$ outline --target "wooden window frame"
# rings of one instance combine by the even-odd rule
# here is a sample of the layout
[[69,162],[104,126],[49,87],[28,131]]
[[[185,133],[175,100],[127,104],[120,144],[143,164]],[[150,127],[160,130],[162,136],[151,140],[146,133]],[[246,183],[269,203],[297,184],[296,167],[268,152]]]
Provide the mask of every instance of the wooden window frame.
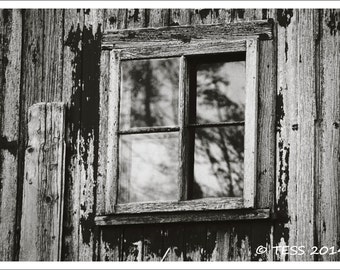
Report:
[[[148,220],[148,216],[153,216],[152,220],[157,220],[154,215],[163,222],[174,220],[171,216],[175,215],[178,220],[185,219],[183,213],[193,213],[216,218],[216,214],[211,214],[210,211],[218,211],[224,219],[230,219],[235,216],[253,218],[269,218],[269,209],[256,209],[255,199],[256,195],[257,123],[258,93],[259,40],[272,38],[272,24],[267,21],[255,21],[251,22],[222,25],[212,25],[172,27],[154,29],[122,30],[110,32],[104,35],[102,48],[110,51],[108,102],[110,110],[108,117],[107,170],[105,189],[105,215],[96,218],[97,224],[102,225],[109,223],[116,224],[120,221],[126,224],[126,215],[133,225],[141,219],[141,215],[145,215],[144,221]],[[189,118],[188,110],[189,100],[188,62],[187,57],[191,56],[235,52],[246,52],[246,96],[245,117],[244,180],[243,198],[210,198],[187,200],[188,188],[188,151],[186,141],[188,136]],[[179,196],[178,201],[152,202],[144,202],[117,204],[119,173],[119,134],[146,132],[152,130],[160,132],[165,131],[179,131],[179,171],[178,176]],[[121,88],[121,62],[129,60],[163,58],[180,56],[179,81],[179,120],[178,127],[132,128],[128,130],[119,131],[119,112]],[[246,215],[232,214],[243,209],[248,211]],[[201,220],[196,217],[191,220]],[[133,215],[140,215],[133,219]],[[107,215],[112,215],[109,219]]]

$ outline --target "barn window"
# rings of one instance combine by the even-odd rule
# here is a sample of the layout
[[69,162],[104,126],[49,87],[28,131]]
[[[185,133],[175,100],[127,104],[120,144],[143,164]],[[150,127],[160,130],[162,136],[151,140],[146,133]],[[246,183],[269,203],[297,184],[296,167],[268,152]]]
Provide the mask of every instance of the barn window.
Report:
[[[171,39],[173,34],[169,35],[169,29],[127,30],[108,34],[104,41],[104,48],[110,50],[110,74],[107,163],[107,178],[105,208],[106,214],[129,215],[139,213],[168,213],[161,218],[164,222],[171,213],[204,212],[219,210],[254,209],[256,184],[257,100],[258,36],[254,35],[225,39],[225,33],[219,34],[220,28],[216,27],[215,40],[209,37],[213,26],[201,26],[201,40],[186,42]],[[162,34],[164,40],[152,40],[152,36],[162,39]],[[191,32],[184,27],[187,36]],[[130,38],[134,39],[130,43],[125,40]],[[184,30],[179,27],[176,31]]]

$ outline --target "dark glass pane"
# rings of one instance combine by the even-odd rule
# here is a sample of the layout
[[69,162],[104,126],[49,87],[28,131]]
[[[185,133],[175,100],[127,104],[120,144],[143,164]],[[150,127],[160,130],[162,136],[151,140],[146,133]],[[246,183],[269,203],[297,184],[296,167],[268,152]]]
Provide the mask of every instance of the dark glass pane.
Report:
[[178,174],[178,132],[175,133],[134,134],[132,135],[122,135],[120,139],[120,160],[119,194],[118,203],[137,202],[178,200],[178,188],[177,184]]
[[172,58],[168,59],[158,59],[144,60],[122,61],[122,89],[120,111],[120,123],[121,129],[127,129],[131,127],[171,126],[177,125],[178,111],[179,58]]
[[241,197],[243,193],[244,161],[244,126],[229,126],[221,128],[196,128],[195,133],[194,173],[193,194],[193,199],[212,197]]
[[245,61],[234,61],[232,62],[224,62],[204,63],[197,65],[197,81],[196,118],[196,123],[222,122],[229,121],[244,121],[245,97]]

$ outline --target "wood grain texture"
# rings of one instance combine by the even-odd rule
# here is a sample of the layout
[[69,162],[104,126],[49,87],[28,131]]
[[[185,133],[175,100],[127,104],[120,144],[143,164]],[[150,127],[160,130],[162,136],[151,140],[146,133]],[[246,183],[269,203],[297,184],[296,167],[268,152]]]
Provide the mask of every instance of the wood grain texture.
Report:
[[256,194],[256,207],[261,208],[274,208],[275,178],[275,144],[276,140],[275,135],[276,95],[275,91],[276,87],[276,73],[275,44],[271,41],[262,41],[259,45],[259,54],[258,89],[258,101],[257,144],[257,157]]
[[[222,40],[216,40],[214,41],[208,41],[195,43],[193,42],[189,43],[175,42],[159,42],[155,43],[151,41],[152,42],[133,43],[131,42],[125,43],[132,47],[121,49],[121,59],[124,60],[141,59],[169,57],[173,57],[185,55],[187,56],[194,55],[217,53],[238,52],[245,51],[245,40],[232,40],[227,42]],[[103,47],[103,49],[112,49],[112,47]]]
[[62,214],[63,209],[64,177],[64,123],[64,105],[61,103],[38,103],[29,108],[28,125],[28,144],[25,157],[25,175],[23,191],[23,204],[21,226],[20,257],[20,261],[53,261],[60,260],[61,254]]
[[244,207],[244,203],[242,199],[235,197],[231,197],[229,198],[209,198],[192,200],[182,201],[156,202],[135,203],[117,204],[114,209],[114,212],[108,212],[111,213],[125,214],[130,213],[149,213],[162,212],[195,211],[212,210],[235,209],[239,209]]
[[179,170],[177,182],[178,186],[179,196],[178,200],[186,200],[188,195],[189,177],[189,167],[188,163],[189,161],[188,157],[189,143],[189,137],[188,135],[189,131],[187,127],[189,123],[189,115],[187,112],[189,101],[189,81],[187,71],[187,61],[183,55],[180,59],[179,82],[179,125],[180,129],[179,136]]
[[163,254],[162,258],[163,262],[183,261],[184,259],[184,252],[185,248],[184,241],[184,226],[181,224],[168,224],[165,226],[163,226],[163,250],[162,254]]
[[[340,216],[339,212],[340,202],[340,186],[339,182],[340,176],[340,133],[339,129],[340,119],[340,57],[340,45],[339,30],[335,30],[334,25],[338,24],[340,20],[340,10],[322,10],[320,16],[321,31],[319,73],[320,71],[320,86],[317,105],[319,136],[318,155],[319,165],[318,163],[317,194],[317,204],[318,202],[316,228],[318,237],[317,242],[319,249],[323,246],[339,248],[340,232]],[[340,260],[340,253],[332,254],[327,253],[324,255],[319,255],[317,260],[330,261],[336,261]]]
[[114,207],[117,201],[118,175],[118,140],[119,118],[119,108],[120,86],[120,57],[119,53],[112,51],[110,54],[110,79],[108,95],[108,107],[111,108],[111,112],[108,116],[107,155],[107,169],[106,173],[107,177],[105,187],[105,213],[111,213],[114,211]]
[[[294,10],[287,20],[279,21],[278,32],[278,60],[277,127],[278,131],[277,146],[277,180],[276,211],[284,223],[278,224],[275,231],[274,245],[283,245],[287,244],[304,245],[308,251],[314,244],[314,186],[315,176],[314,172],[315,160],[315,99],[316,93],[315,84],[315,42],[314,38],[315,24],[313,10]],[[286,260],[313,260],[313,257],[307,253],[301,256],[291,256],[279,255],[275,259]]]
[[1,45],[0,58],[0,221],[0,260],[5,261],[11,261],[15,259],[16,246],[15,239],[18,235],[16,227],[16,213],[17,201],[19,197],[17,199],[18,154],[20,92],[21,70],[22,29],[22,20],[21,11],[17,10],[0,10],[0,40]]
[[122,253],[123,233],[123,228],[121,227],[116,226],[114,227],[108,227],[102,228],[101,233],[101,238],[99,252],[99,261],[117,261],[121,260]]
[[136,225],[138,226],[133,226],[125,227],[123,233],[124,241],[123,239],[122,250],[122,261],[136,261],[141,262],[143,258],[143,226]]
[[253,220],[270,219],[270,209],[259,209],[257,210],[227,210],[192,212],[182,212],[176,213],[172,212],[168,213],[162,213],[128,214],[124,214],[104,216],[97,216],[95,220],[96,224],[102,226],[118,225],[141,224],[181,223],[186,222],[201,222],[212,221],[216,222],[219,221],[242,220]]
[[[207,260],[226,260],[249,259],[246,250],[251,250],[253,260],[266,260],[274,254],[266,254],[265,258],[254,257],[254,245],[259,243],[267,245],[315,245],[338,246],[339,234],[339,111],[339,11],[331,10],[316,11],[282,9],[278,10],[236,9],[183,9],[147,10],[143,9],[67,10],[1,10],[0,21],[1,28],[0,75],[0,191],[1,215],[0,230],[0,260],[15,260],[19,245],[15,246],[16,230],[20,230],[24,158],[27,139],[27,111],[32,104],[43,101],[64,101],[67,105],[66,189],[64,215],[63,260],[94,260],[96,232],[93,215],[97,193],[98,213],[103,213],[103,201],[100,197],[106,184],[95,186],[96,181],[103,183],[107,158],[103,129],[107,128],[107,70],[101,75],[96,74],[100,56],[103,66],[109,65],[109,58],[96,53],[100,33],[104,30],[131,29],[124,34],[135,33],[136,29],[152,27],[142,33],[145,40],[154,34],[158,27],[172,26],[175,34],[178,26],[197,26],[197,38],[201,25],[235,23],[240,25],[244,22],[251,24],[257,20],[276,19],[275,26],[271,32],[274,40],[261,40],[259,46],[259,103],[257,185],[256,205],[260,208],[270,208],[276,195],[275,209],[278,219],[273,233],[267,223],[248,222],[246,226],[254,227],[242,239],[229,222],[224,221],[215,228],[207,227],[205,251]],[[171,249],[165,260],[184,260],[183,224],[173,224],[174,227],[164,227],[162,253],[167,246]],[[122,248],[117,251],[112,243],[117,241],[121,244],[124,227],[117,231],[115,226],[103,228],[99,250],[101,260],[122,260]],[[306,260],[339,260],[338,255],[288,257],[278,253],[275,259]],[[188,37],[175,35],[164,56],[179,48],[187,46]],[[143,57],[148,58],[164,49],[162,38],[155,36],[159,46],[154,45],[143,52]],[[133,37],[123,36],[119,46],[139,46]],[[135,57],[133,51],[126,53],[126,60]],[[96,77],[104,77],[100,90]],[[94,112],[97,124],[87,118]],[[273,127],[277,129],[277,142],[275,146]],[[205,45],[211,46],[209,50],[216,50],[209,39]],[[171,238],[183,242],[172,245]],[[276,180],[276,193],[272,182]],[[14,221],[17,212],[17,227]],[[244,247],[241,256],[240,245]],[[216,240],[218,248],[213,247]],[[277,118],[274,123],[275,109]],[[277,153],[274,161],[275,147]]]
[[97,214],[100,215],[105,213],[105,196],[107,173],[106,175],[107,165],[107,161],[108,129],[108,119],[107,115],[111,112],[108,106],[108,96],[110,79],[110,70],[106,67],[110,66],[110,51],[102,51],[100,64],[101,62],[100,87],[100,95],[99,114],[100,116],[99,123],[98,162],[97,187]]
[[208,254],[211,255],[207,258],[212,261],[251,261],[251,233],[249,223],[230,223],[228,224],[216,224],[208,226],[207,231],[207,243],[211,243],[207,247]]
[[152,225],[150,226],[144,226],[143,233],[143,261],[161,261],[166,251],[163,246],[163,242],[164,232],[163,226],[156,225]]
[[96,241],[95,239],[96,229],[94,225],[94,218],[96,214],[96,188],[98,156],[99,113],[100,64],[102,27],[103,17],[103,10],[94,9],[84,11],[84,27],[82,35],[82,75],[81,112],[81,116],[80,137],[79,141],[80,147],[80,157],[79,161],[80,171],[79,177],[80,189],[79,234],[79,261],[88,261],[95,260]]
[[44,12],[44,30],[43,28],[44,37],[49,37],[44,39],[43,46],[43,56],[44,60],[43,67],[43,87],[42,100],[47,101],[61,101],[63,92],[62,87],[63,69],[63,16],[64,11],[61,9],[45,9]]
[[194,41],[208,41],[214,39],[231,39],[236,37],[253,36],[259,35],[262,39],[272,39],[272,24],[267,21],[253,21],[251,22],[224,24],[201,25],[193,26],[180,26],[157,28],[146,28],[135,30],[130,29],[124,30],[108,31],[103,37],[103,46],[108,46],[113,45],[117,48],[123,47],[128,42],[150,42],[151,39],[152,42],[173,41],[189,42]]
[[80,185],[80,174],[79,159],[80,155],[79,132],[81,120],[80,111],[80,107],[82,87],[82,54],[81,50],[82,46],[82,33],[84,26],[84,15],[83,10],[67,9],[64,14],[63,58],[63,100],[66,104],[67,111],[66,114],[66,151],[65,164],[66,168],[65,193],[64,226],[62,256],[62,260],[69,261],[78,260],[79,240]]
[[258,41],[257,39],[249,39],[246,43],[247,50],[246,51],[246,103],[245,114],[244,157],[244,165],[245,169],[244,174],[244,186],[243,191],[244,203],[244,207],[249,208],[253,208],[255,205],[257,171],[257,126],[258,104],[258,64],[259,60]]
[[189,25],[191,24],[192,10],[190,9],[170,9],[170,25],[168,26],[183,25]]
[[156,27],[169,26],[170,20],[170,10],[168,9],[149,9],[145,11],[147,11],[148,21],[147,26],[150,27]]

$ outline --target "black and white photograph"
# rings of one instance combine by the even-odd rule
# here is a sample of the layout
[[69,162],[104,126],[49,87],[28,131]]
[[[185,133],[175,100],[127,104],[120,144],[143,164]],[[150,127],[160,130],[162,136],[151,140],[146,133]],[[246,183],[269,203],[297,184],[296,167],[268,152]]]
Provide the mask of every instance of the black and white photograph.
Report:
[[266,8],[264,3],[258,8],[229,8],[225,0],[222,8],[203,7],[194,1],[182,8],[178,2],[165,7],[139,4],[109,8],[77,2],[70,6],[66,0],[57,7],[29,7],[0,8],[0,262],[72,261],[81,262],[223,262],[228,269],[228,262],[319,262],[340,261],[340,9],[312,7],[296,8],[289,1],[279,8]]

